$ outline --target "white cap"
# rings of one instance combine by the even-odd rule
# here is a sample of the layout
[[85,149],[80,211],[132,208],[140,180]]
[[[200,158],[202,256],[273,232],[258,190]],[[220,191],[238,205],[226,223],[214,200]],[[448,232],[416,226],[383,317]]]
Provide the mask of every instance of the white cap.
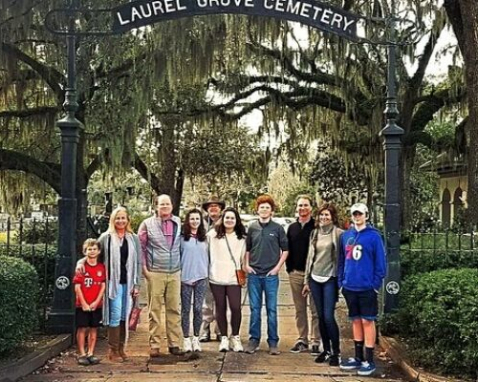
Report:
[[351,208],[350,210],[352,215],[355,213],[353,212],[359,212],[363,214],[367,214],[368,213],[368,209],[366,205],[363,203],[355,203]]

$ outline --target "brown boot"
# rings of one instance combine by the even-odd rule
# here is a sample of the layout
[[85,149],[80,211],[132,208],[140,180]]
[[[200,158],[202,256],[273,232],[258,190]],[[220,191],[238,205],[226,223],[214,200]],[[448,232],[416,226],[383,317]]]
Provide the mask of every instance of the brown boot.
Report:
[[128,360],[128,356],[125,352],[126,332],[126,325],[125,321],[120,321],[120,336],[119,349],[119,353],[123,360],[123,361],[127,361]]
[[108,345],[109,343],[108,359],[112,362],[116,363],[121,362],[123,362],[123,358],[121,357],[119,353],[120,339],[120,327],[108,327]]

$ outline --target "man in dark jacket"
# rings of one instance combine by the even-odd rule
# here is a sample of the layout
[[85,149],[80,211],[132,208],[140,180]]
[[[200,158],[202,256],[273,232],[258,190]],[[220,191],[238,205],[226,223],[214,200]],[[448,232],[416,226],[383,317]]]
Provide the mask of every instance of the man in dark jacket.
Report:
[[[298,338],[295,344],[289,351],[293,353],[299,353],[309,350],[309,327],[307,307],[309,298],[303,295],[302,291],[304,284],[304,277],[309,247],[310,236],[315,227],[315,221],[312,215],[312,198],[308,195],[299,195],[296,200],[296,211],[298,215],[297,221],[291,224],[288,229],[287,235],[289,246],[289,254],[286,260],[286,269],[289,276],[290,287],[295,309],[295,319],[298,332]],[[309,301],[312,316],[311,329],[311,338],[312,344],[311,351],[312,355],[319,355],[319,333],[317,313],[313,301]]]

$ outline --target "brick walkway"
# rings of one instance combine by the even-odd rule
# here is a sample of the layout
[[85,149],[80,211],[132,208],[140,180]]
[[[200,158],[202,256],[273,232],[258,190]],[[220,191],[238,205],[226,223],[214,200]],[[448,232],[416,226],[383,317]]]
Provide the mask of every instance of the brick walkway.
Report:
[[[295,341],[297,335],[294,319],[294,311],[287,276],[282,273],[279,295],[279,334],[281,338],[279,346],[282,353],[278,356],[270,356],[267,351],[267,343],[263,340],[260,351],[253,355],[238,353],[218,353],[218,342],[203,343],[203,352],[196,356],[179,357],[166,354],[162,357],[153,361],[148,358],[149,348],[148,344],[147,319],[144,308],[138,331],[132,334],[128,351],[131,357],[129,361],[122,364],[111,364],[105,358],[99,366],[81,367],[76,364],[76,354],[73,348],[49,362],[46,366],[21,380],[26,382],[81,381],[95,382],[150,381],[176,381],[180,382],[199,381],[216,382],[249,381],[284,381],[351,382],[380,380],[385,381],[402,381],[395,367],[377,351],[376,358],[378,369],[374,378],[360,377],[352,373],[344,373],[337,367],[331,367],[314,363],[314,357],[307,353],[293,354],[288,351]],[[342,336],[342,356],[347,357],[353,354],[353,346],[350,336],[349,324],[346,320],[344,303],[341,298],[337,312]],[[247,341],[249,317],[249,308],[246,301],[243,311],[243,320],[241,330],[241,335],[244,345]],[[107,346],[104,336],[99,342],[97,348],[97,355],[104,358],[106,354]],[[266,333],[266,323],[263,319],[263,333]]]

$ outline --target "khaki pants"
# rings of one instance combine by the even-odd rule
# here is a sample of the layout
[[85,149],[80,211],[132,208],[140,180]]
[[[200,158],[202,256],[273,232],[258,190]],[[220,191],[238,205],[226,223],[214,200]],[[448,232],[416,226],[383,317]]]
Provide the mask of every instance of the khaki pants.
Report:
[[315,305],[310,295],[307,297],[302,297],[302,290],[304,286],[304,272],[293,270],[289,275],[289,280],[291,288],[292,296],[295,307],[296,314],[295,316],[296,326],[299,334],[298,341],[301,341],[308,345],[309,341],[309,328],[307,306],[309,302],[312,318],[311,321],[311,340],[312,344],[318,345],[320,342],[319,325],[317,313]]
[[180,271],[173,273],[150,272],[147,277],[148,295],[148,303],[149,331],[150,335],[149,339],[150,347],[159,349],[161,340],[161,309],[164,298],[166,335],[168,342],[168,347],[180,347],[181,331],[180,292]]
[[202,318],[203,320],[201,328],[201,335],[205,335],[209,331],[212,336],[212,327],[214,326],[214,332],[219,336],[219,330],[217,325],[214,325],[216,319],[216,310],[214,298],[208,281],[207,288],[203,305],[202,310]]

